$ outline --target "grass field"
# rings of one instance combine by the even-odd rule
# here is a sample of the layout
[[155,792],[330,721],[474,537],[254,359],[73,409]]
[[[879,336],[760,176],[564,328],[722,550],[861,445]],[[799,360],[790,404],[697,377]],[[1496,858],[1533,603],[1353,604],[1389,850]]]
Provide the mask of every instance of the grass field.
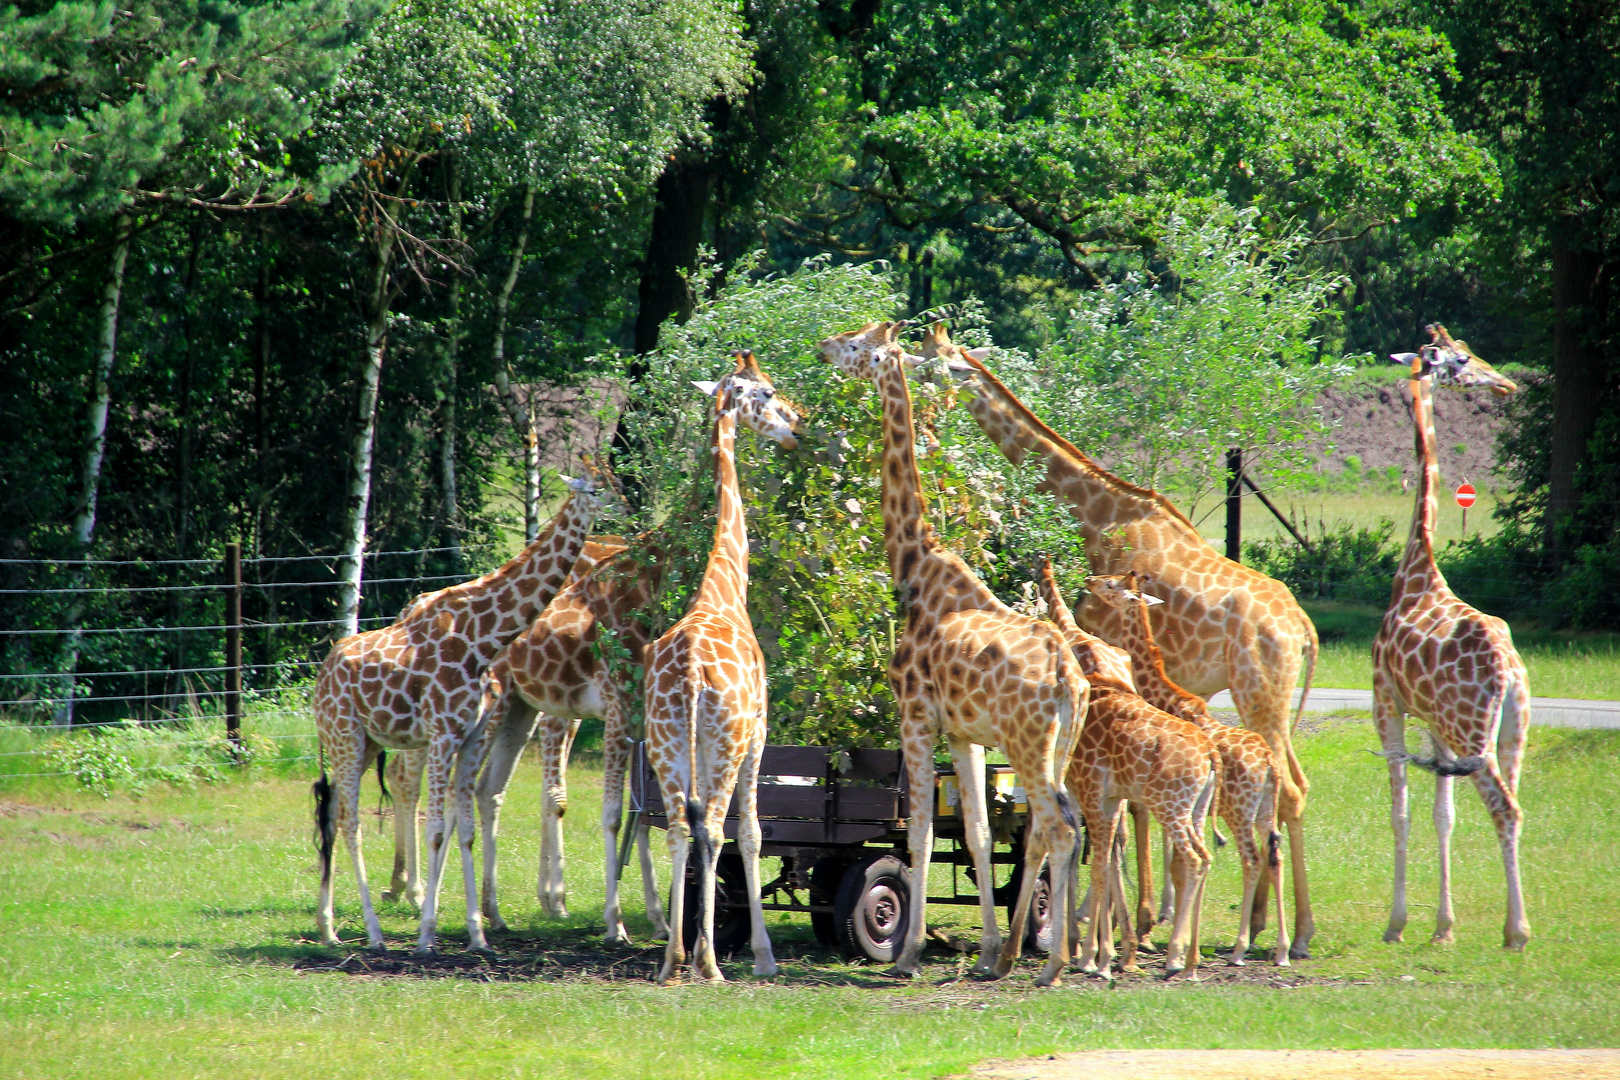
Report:
[[[1613,1005],[1620,960],[1614,877],[1620,842],[1612,775],[1620,733],[1534,730],[1523,785],[1525,890],[1535,936],[1523,955],[1499,949],[1504,893],[1495,842],[1479,800],[1462,784],[1456,848],[1457,944],[1426,944],[1435,886],[1427,779],[1413,783],[1413,920],[1407,944],[1382,944],[1390,864],[1385,773],[1366,722],[1332,718],[1308,724],[1298,743],[1313,785],[1308,823],[1319,934],[1311,958],[1286,971],[1259,964],[1228,970],[1212,953],[1232,936],[1239,874],[1230,848],[1219,854],[1205,912],[1205,982],[1177,984],[1125,977],[1113,987],[1074,976],[1061,990],[1035,990],[1033,960],[1001,984],[965,981],[958,955],[930,951],[924,979],[900,986],[819,950],[802,916],[771,919],[784,974],[770,983],[751,980],[746,959],[727,966],[730,985],[656,988],[647,981],[656,950],[605,951],[594,944],[601,894],[595,808],[601,774],[576,767],[568,828],[571,919],[543,919],[532,896],[538,821],[538,768],[526,759],[507,801],[503,866],[507,914],[517,932],[495,939],[501,962],[415,969],[402,952],[414,939],[414,918],[403,906],[383,905],[391,957],[314,945],[315,858],[309,842],[308,765],[183,791],[159,785],[139,799],[14,778],[0,786],[0,904],[8,930],[0,944],[0,1077],[566,1076],[575,1077],[929,1077],[990,1057],[1109,1047],[1295,1048],[1617,1046],[1620,1024]],[[340,923],[346,940],[361,939],[353,879],[339,873]],[[384,882],[389,850],[370,814],[365,842],[374,887]],[[447,888],[445,956],[460,956],[459,887]],[[930,922],[972,922],[974,909],[933,908]],[[646,935],[637,899],[628,903],[632,932]],[[372,965],[416,974],[378,975]]]

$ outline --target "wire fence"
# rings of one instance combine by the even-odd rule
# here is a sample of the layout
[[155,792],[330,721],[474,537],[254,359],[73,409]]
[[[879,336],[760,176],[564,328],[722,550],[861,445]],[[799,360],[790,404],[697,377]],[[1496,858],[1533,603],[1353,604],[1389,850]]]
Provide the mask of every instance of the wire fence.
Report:
[[[18,736],[0,747],[0,778],[82,775],[87,758],[52,736],[84,730],[124,733],[129,747],[149,751],[113,764],[126,774],[161,773],[198,752],[244,754],[241,721],[249,723],[247,750],[256,747],[282,763],[313,760],[313,731],[306,700],[317,669],[343,625],[338,618],[338,555],[239,558],[233,569],[229,553],[214,559],[92,560],[0,559],[0,728]],[[468,579],[502,560],[497,545],[368,552],[364,559],[359,627],[362,631],[389,624],[415,596]],[[137,757],[165,759],[141,765]]]

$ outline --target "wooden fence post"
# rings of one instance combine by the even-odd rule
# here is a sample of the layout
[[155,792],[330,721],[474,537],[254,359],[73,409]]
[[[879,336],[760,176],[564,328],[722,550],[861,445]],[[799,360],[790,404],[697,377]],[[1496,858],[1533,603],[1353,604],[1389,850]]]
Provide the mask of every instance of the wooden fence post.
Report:
[[1241,562],[1241,513],[1243,486],[1243,453],[1241,448],[1228,449],[1226,460],[1228,474],[1226,493],[1225,556],[1235,562]]
[[225,616],[225,688],[226,736],[233,746],[237,759],[241,759],[241,713],[242,667],[241,632],[242,608],[241,544],[236,542],[226,544],[225,555],[226,611]]

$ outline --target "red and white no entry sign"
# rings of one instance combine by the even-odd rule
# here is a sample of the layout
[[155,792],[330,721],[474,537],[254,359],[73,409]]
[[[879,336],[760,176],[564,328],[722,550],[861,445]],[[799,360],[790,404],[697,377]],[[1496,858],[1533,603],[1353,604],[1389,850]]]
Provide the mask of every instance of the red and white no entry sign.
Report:
[[1457,504],[1465,510],[1475,503],[1477,496],[1476,489],[1470,484],[1464,483],[1455,490],[1455,497]]

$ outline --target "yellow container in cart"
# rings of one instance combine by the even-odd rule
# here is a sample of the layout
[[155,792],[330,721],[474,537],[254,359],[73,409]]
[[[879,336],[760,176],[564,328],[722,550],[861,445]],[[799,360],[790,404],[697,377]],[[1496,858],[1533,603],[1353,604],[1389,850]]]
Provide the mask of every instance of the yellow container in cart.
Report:
[[[986,768],[988,789],[1002,799],[1011,799],[1015,812],[1024,815],[1028,810],[1025,790],[1011,766],[991,765]],[[960,818],[960,793],[955,772],[940,774],[936,780],[936,799],[935,818]]]

